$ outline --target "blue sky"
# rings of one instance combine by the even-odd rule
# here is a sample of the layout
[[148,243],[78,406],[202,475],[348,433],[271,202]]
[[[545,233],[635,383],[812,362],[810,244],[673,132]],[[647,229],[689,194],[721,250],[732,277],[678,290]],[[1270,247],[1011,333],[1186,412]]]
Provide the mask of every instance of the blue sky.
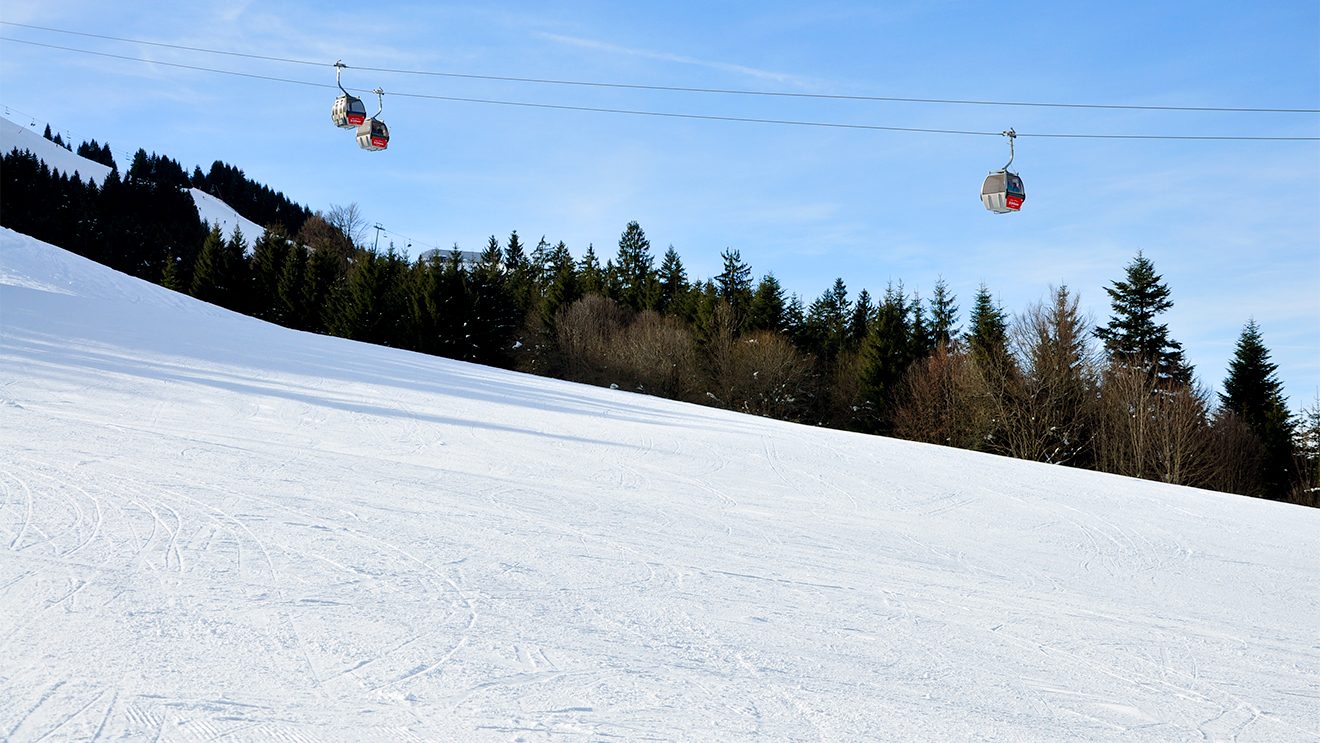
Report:
[[[1004,138],[794,127],[532,109],[390,96],[389,91],[568,105],[924,128],[1063,133],[1320,136],[1319,115],[1124,111],[815,100],[580,88],[345,71],[346,86],[387,90],[383,117],[393,133],[389,151],[365,154],[327,120],[334,89],[254,80],[0,42],[0,100],[16,121],[29,116],[75,138],[109,141],[120,160],[140,146],[204,168],[219,158],[313,209],[355,202],[396,246],[479,248],[490,234],[565,242],[579,256],[589,243],[609,257],[626,222],[639,220],[659,255],[672,243],[695,278],[718,273],[721,250],[737,247],[758,276],[770,271],[808,303],[842,276],[854,297],[863,287],[878,295],[891,280],[928,295],[938,277],[947,280],[965,310],[981,281],[1015,314],[1065,282],[1099,323],[1109,316],[1105,287],[1141,249],[1170,284],[1176,306],[1164,317],[1206,385],[1218,387],[1243,324],[1256,318],[1295,408],[1320,395],[1320,142],[1201,142],[1019,138],[1015,164],[1029,195],[1020,215],[991,215],[978,203],[980,180],[1008,158]],[[326,67],[261,62],[0,26],[4,37],[333,85],[332,64],[492,75],[875,96],[1151,105],[1320,108],[1320,5],[1310,0],[1255,4],[1221,2],[992,4],[943,2],[575,3],[104,2],[7,0],[0,13],[6,21],[215,49],[324,62]]]

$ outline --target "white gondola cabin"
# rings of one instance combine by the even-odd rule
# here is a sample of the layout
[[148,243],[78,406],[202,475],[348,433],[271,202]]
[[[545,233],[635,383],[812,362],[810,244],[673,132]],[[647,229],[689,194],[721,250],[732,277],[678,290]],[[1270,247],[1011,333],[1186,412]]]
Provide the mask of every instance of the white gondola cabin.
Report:
[[1019,211],[1025,199],[1025,188],[1019,175],[1008,170],[1014,159],[1014,142],[1017,134],[1012,128],[1002,133],[1009,138],[1010,150],[1010,158],[1003,168],[992,172],[986,177],[982,185],[981,198],[986,209],[995,213],[1007,213]]
[[1019,211],[1025,199],[1025,190],[1021,179],[1017,174],[1004,170],[991,173],[987,176],[982,187],[981,198],[986,208],[994,213],[1006,213]]
[[331,119],[333,124],[340,128],[354,128],[363,124],[366,119],[366,109],[361,99],[351,95],[343,87],[341,81],[341,72],[346,66],[340,60],[335,63],[336,73],[336,82],[341,91],[341,95],[337,98],[332,106]]
[[356,137],[359,145],[363,150],[374,151],[384,150],[388,147],[389,137],[388,126],[379,118],[383,108],[383,90],[378,88],[371,92],[378,94],[379,108],[375,116],[365,119],[357,128]]
[[346,93],[336,99],[332,108],[332,121],[338,128],[354,128],[360,126],[367,119],[365,106],[361,100]]
[[388,128],[383,121],[370,117],[357,127],[357,140],[360,147],[365,150],[372,151],[384,150],[388,147],[389,137]]

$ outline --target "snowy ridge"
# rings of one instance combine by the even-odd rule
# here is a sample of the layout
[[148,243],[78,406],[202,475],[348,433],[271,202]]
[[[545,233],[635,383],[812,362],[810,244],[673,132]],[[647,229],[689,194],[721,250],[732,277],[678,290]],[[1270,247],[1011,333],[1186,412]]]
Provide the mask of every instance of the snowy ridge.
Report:
[[245,242],[250,248],[265,231],[262,226],[244,217],[222,200],[196,188],[191,188],[190,192],[196,205],[200,218],[209,225],[220,227],[222,235],[227,239],[231,236],[236,225],[241,231]]
[[68,176],[76,174],[84,180],[92,180],[100,186],[111,171],[110,167],[85,158],[58,145],[38,133],[0,116],[0,153],[7,154],[14,149],[31,152],[53,170],[61,172]]
[[[31,152],[53,169],[68,174],[77,174],[84,179],[90,179],[101,185],[112,170],[107,166],[85,158],[61,147],[38,133],[0,116],[0,153],[8,153],[14,149]],[[211,225],[218,225],[226,238],[230,237],[236,225],[240,228],[249,247],[264,233],[264,227],[244,217],[221,199],[195,188],[190,188],[190,192],[201,220]]]
[[137,281],[10,231],[0,231],[0,658],[0,737],[282,741],[359,740],[1312,740],[1320,738],[1320,511],[934,447],[794,425],[285,330]]

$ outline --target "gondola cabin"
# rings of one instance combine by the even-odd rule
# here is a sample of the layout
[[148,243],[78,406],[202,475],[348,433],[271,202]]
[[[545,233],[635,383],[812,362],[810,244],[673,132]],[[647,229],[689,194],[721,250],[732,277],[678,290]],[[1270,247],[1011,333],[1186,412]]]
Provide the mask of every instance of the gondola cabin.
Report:
[[989,174],[984,181],[981,194],[982,201],[986,208],[995,213],[1006,213],[1019,211],[1025,199],[1025,191],[1021,178],[1016,174],[1003,169]]
[[359,146],[365,150],[372,151],[386,150],[389,140],[388,129],[384,122],[373,117],[367,119],[358,126],[356,135]]
[[346,94],[337,97],[332,108],[332,121],[338,128],[353,128],[361,125],[367,119],[365,106],[359,98]]

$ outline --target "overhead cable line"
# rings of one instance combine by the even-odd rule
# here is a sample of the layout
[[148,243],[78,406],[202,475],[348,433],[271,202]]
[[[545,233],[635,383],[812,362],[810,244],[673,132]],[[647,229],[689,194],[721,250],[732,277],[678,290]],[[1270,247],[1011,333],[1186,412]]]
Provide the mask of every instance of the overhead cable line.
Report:
[[[391,96],[419,99],[531,108],[667,118],[877,131],[999,137],[1003,132],[932,128],[905,127],[836,122],[765,118],[583,106],[389,91]],[[148,64],[311,87],[339,89],[336,85],[178,63],[155,60],[5,37],[0,36],[0,42],[10,42]],[[1215,141],[1320,141],[1320,136],[1167,135],[1145,134],[1035,133],[1018,131],[1017,137],[1086,139]],[[355,87],[357,92],[375,92]]]
[[[362,66],[351,69],[383,73],[551,85],[711,94],[857,101],[960,105],[1118,110],[1247,113],[1285,113],[1318,114],[1320,108],[1234,107],[1078,103],[877,96],[727,88],[716,88],[507,76],[439,71],[415,70]],[[1,25],[149,46],[309,66],[329,66],[324,62],[254,54],[120,37],[5,21],[0,21]]]

